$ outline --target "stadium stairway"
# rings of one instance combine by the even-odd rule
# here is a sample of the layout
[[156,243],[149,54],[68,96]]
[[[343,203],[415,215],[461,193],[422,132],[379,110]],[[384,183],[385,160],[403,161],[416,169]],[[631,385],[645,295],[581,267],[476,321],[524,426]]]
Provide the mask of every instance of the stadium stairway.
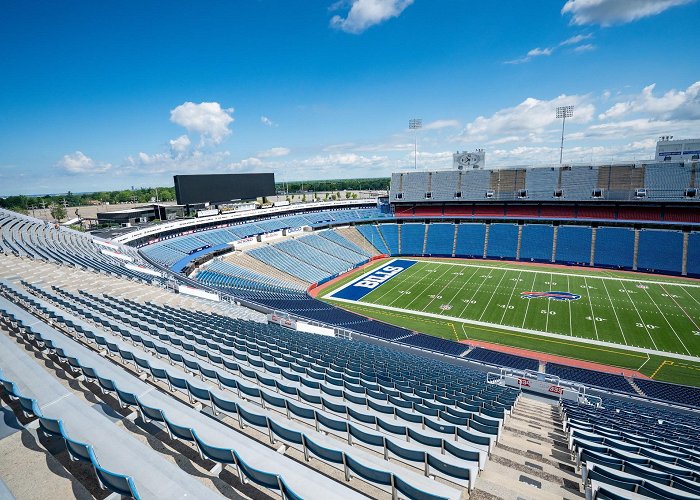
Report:
[[645,395],[641,389],[639,387],[634,381],[632,377],[625,377],[629,383],[633,388],[639,395],[644,397]]
[[566,435],[562,430],[562,425],[557,406],[550,402],[527,397],[522,397],[514,408],[511,417],[506,421],[503,434],[491,455],[489,466],[484,470],[470,499],[474,500],[502,498],[510,500],[525,499],[565,499],[584,498],[580,478],[576,473],[575,464],[572,460],[567,448]]

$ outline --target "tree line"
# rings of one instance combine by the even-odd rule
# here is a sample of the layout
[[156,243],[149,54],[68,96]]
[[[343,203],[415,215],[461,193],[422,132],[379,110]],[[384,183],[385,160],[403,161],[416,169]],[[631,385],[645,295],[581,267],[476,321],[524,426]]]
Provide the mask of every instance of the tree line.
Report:
[[[63,207],[105,204],[132,203],[149,203],[154,200],[163,201],[175,201],[175,189],[173,185],[168,187],[127,189],[114,191],[102,191],[90,193],[75,193],[69,192],[64,194],[32,196],[23,195],[11,196],[0,198],[0,207],[22,213],[29,213],[31,209],[48,208],[53,209],[58,213],[63,213]],[[276,182],[276,190],[287,194],[315,192],[337,192],[336,198],[340,198],[340,191],[369,191],[388,190],[390,178],[363,178],[356,179],[317,180],[303,181]]]
[[0,198],[0,207],[27,214],[31,209],[72,206],[79,206],[103,204],[134,203],[148,203],[156,199],[160,201],[175,201],[175,187],[159,187],[157,188],[143,188],[113,191],[104,191],[89,193],[75,193],[69,192],[65,194],[33,196],[19,195]]

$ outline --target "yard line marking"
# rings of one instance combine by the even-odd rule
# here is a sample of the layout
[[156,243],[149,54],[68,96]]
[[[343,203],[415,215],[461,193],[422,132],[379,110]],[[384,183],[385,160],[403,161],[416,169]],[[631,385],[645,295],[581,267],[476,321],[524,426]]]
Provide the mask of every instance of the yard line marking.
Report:
[[488,308],[488,307],[496,294],[498,289],[500,286],[503,280],[508,273],[509,271],[505,270],[502,274],[502,276],[488,300],[486,305],[483,307],[482,312],[478,319],[480,321]]
[[658,349],[645,321],[640,314],[635,302],[631,297],[624,283],[620,283],[627,296],[630,302],[633,306],[639,318],[641,323],[646,331],[655,349],[659,350]]
[[[377,297],[370,300],[381,301],[386,295],[391,293],[398,287],[410,283],[409,290],[424,278],[420,277],[417,282],[412,283],[415,273],[411,270],[418,265],[415,264],[406,270],[402,271],[402,274],[405,273],[407,277],[402,280],[390,280],[383,283],[362,298],[363,299],[368,298],[373,295],[375,291],[382,290],[383,293]],[[401,293],[397,295],[389,304],[393,304],[397,299],[401,297]],[[426,263],[424,267],[431,267],[431,263]],[[426,276],[429,273],[425,273]]]
[[[425,290],[424,288],[420,293],[416,294],[409,302],[406,306],[407,308],[416,300],[420,297],[422,297]],[[433,273],[427,273],[426,271],[425,276],[424,276],[417,282],[409,288],[409,292],[413,287],[421,282],[426,278],[432,274]],[[432,281],[438,281],[448,272],[451,267],[452,266],[448,265],[446,270],[439,277]],[[393,305],[393,300],[392,303]]]
[[586,348],[593,349],[590,345],[599,346],[597,349],[604,347],[615,350],[611,352],[627,351],[626,355],[643,358],[642,354],[650,354],[668,358],[679,359],[700,364],[700,357],[638,347],[581,337],[572,337],[562,334],[558,334],[510,326],[501,325],[462,318],[458,317],[446,316],[433,313],[418,311],[407,311],[399,308],[370,303],[362,303],[347,299],[333,298],[334,302],[346,303],[356,307],[368,307],[390,311],[427,317],[443,320],[448,320],[460,323],[474,325],[478,327],[485,327],[494,333],[505,335],[520,336],[515,333],[538,336],[546,338],[548,342],[556,342],[550,339],[557,339],[557,343],[570,345],[581,344],[587,344]]
[[584,284],[586,288],[587,292],[587,296],[591,311],[591,316],[593,324],[596,337],[597,340],[599,340],[599,334],[598,334],[594,311],[593,309],[590,291],[589,292],[590,289],[588,285],[586,277],[584,275]]
[[623,337],[624,343],[627,344],[626,338],[621,324],[616,310],[613,302],[606,285],[604,281],[602,281],[605,290],[613,310],[618,326]]
[[465,280],[457,291],[450,299],[447,304],[451,305],[453,300],[457,298],[460,294],[462,290],[467,284],[471,282],[471,279],[475,276],[479,269],[475,269],[473,273]]
[[[415,273],[410,271],[415,267],[419,267],[415,263],[411,268],[402,272],[408,274],[408,278],[404,278],[403,280],[394,280],[394,283],[391,283],[392,280],[390,280],[377,287],[377,290],[381,289],[385,286],[387,286],[383,289],[383,293],[373,300],[381,301],[386,295],[391,293],[398,287],[406,284],[407,282],[410,283]],[[422,267],[430,268],[432,264],[427,263]],[[402,295],[398,294],[391,303],[393,303],[397,298]],[[371,292],[362,298],[368,297],[373,293]]]
[[[525,313],[523,317],[523,321],[521,327],[524,328],[531,299],[527,299],[526,309]],[[531,289],[534,290],[535,280],[536,282],[537,275],[535,275],[532,285]]]
[[502,316],[500,323],[503,323],[507,312],[511,302],[516,289],[518,286],[520,282],[520,277],[522,273],[522,271],[521,270],[518,274],[517,278],[515,278],[515,283],[512,290]]
[[689,296],[690,296],[692,300],[696,302],[696,303],[700,305],[700,301],[697,300],[687,289],[683,288],[681,289]]
[[651,301],[657,309],[671,329],[671,330],[678,339],[681,344],[688,354],[690,354],[690,352],[676,331],[671,324],[666,316],[656,302],[652,297],[648,290],[649,289],[643,289]]
[[687,312],[684,307],[682,307],[668,291],[662,285],[661,287],[668,296],[670,298],[674,301],[674,302],[679,308],[688,318],[693,324],[694,325],[696,329],[700,330],[700,328],[696,322],[693,319]]
[[[472,296],[469,300],[474,300],[478,292],[483,284],[488,280],[493,270],[492,268],[490,271],[489,269],[489,274],[485,276],[483,280],[479,285]],[[467,302],[465,306],[462,310],[460,314],[460,318],[462,316],[470,304],[470,302]]]
[[[443,287],[438,293],[434,294],[434,296],[422,310],[423,311],[425,311],[434,301],[437,297],[442,295],[442,294],[457,277],[456,273],[451,280],[446,284]],[[448,272],[452,269],[452,265],[448,266],[447,272]],[[443,273],[442,277],[446,273]],[[440,280],[436,280],[436,282],[438,281]]]

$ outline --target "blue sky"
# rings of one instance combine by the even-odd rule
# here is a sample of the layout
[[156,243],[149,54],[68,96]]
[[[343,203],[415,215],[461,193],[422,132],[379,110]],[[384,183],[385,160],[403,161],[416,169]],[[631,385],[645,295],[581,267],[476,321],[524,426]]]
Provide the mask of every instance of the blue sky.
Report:
[[410,117],[422,117],[425,128],[418,133],[419,168],[449,168],[453,151],[486,148],[488,166],[558,162],[560,123],[553,118],[556,105],[575,104],[575,116],[567,125],[566,161],[589,161],[651,157],[657,135],[700,136],[700,69],[695,32],[700,14],[700,2],[691,0],[560,0],[481,2],[461,0],[257,0],[230,2],[157,2],[5,2],[0,20],[0,195],[94,190],[172,184],[173,173],[274,171],[278,180],[381,176],[413,164],[413,137],[406,124]]

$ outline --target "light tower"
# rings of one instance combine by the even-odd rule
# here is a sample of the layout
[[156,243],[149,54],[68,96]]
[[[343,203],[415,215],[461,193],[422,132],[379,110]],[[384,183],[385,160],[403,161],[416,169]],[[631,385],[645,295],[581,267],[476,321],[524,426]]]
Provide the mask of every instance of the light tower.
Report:
[[565,122],[567,117],[572,117],[573,115],[574,105],[569,105],[567,106],[561,106],[556,108],[556,117],[557,119],[561,118],[563,120],[562,123],[561,146],[560,147],[560,165],[562,164],[563,154],[564,130]]
[[414,131],[414,170],[417,169],[417,130],[422,128],[422,119],[418,118],[414,118],[409,120],[409,129]]

